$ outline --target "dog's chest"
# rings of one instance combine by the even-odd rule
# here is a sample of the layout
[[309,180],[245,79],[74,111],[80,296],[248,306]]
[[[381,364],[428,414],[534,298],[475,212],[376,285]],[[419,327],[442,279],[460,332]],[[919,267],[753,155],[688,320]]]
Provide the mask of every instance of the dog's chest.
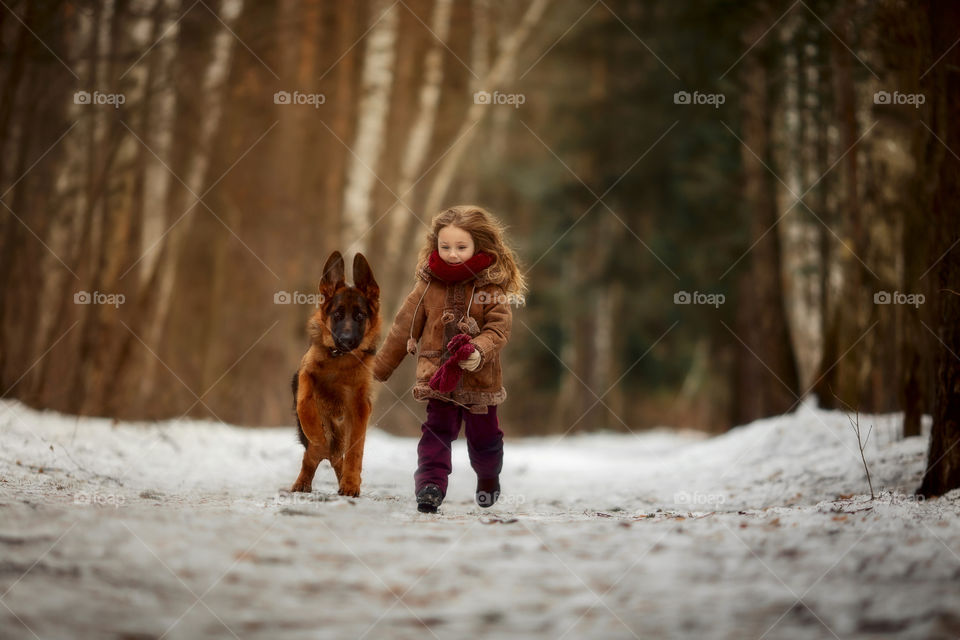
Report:
[[359,391],[352,385],[344,385],[344,374],[333,368],[326,368],[313,373],[315,391],[321,401],[329,405],[340,405],[350,403]]

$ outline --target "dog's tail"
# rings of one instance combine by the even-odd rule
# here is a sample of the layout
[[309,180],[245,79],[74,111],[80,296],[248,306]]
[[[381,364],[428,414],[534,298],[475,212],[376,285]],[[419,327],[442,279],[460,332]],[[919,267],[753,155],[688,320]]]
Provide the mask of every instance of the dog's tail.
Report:
[[293,411],[297,426],[299,441],[305,448],[308,446],[309,442],[302,428],[297,411],[297,403],[299,380],[299,371],[294,373],[291,384],[293,395]]

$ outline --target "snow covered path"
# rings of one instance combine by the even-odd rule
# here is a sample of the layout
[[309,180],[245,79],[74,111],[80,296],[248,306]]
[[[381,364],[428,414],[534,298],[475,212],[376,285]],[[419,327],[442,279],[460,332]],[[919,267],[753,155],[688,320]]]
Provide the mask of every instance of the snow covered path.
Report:
[[861,416],[861,425],[874,427],[866,453],[878,499],[871,501],[853,433],[844,414],[801,406],[795,414],[754,423],[709,440],[695,433],[662,431],[634,435],[604,434],[507,441],[501,500],[491,511],[473,505],[474,480],[462,439],[456,443],[449,495],[439,515],[417,514],[411,491],[417,441],[372,429],[367,439],[362,496],[355,499],[338,498],[331,468],[322,464],[310,496],[284,493],[297,475],[302,451],[292,429],[245,429],[205,422],[130,424],[36,412],[12,401],[0,404],[0,638],[531,638],[879,638],[957,638],[960,634],[960,490],[924,504],[909,497],[923,470],[926,437],[897,440],[897,416]]

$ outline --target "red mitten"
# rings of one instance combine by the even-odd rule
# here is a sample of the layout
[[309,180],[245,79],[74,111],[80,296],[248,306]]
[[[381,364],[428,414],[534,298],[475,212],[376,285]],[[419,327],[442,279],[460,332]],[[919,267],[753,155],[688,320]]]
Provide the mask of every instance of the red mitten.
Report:
[[454,336],[446,346],[451,355],[438,369],[429,381],[429,385],[432,389],[445,393],[452,391],[459,381],[463,370],[457,363],[467,358],[475,351],[475,347],[470,341],[471,336],[462,333]]

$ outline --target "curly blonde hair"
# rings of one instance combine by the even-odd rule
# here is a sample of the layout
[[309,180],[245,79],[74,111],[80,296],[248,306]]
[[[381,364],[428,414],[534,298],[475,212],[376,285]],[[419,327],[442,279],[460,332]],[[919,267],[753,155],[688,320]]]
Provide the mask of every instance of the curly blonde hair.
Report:
[[419,251],[417,266],[417,273],[426,265],[432,252],[438,248],[438,234],[444,227],[452,225],[468,232],[474,241],[476,252],[483,252],[493,257],[494,261],[488,269],[488,275],[491,281],[501,287],[505,294],[515,296],[522,305],[528,289],[527,282],[519,267],[519,262],[514,252],[507,244],[504,239],[505,226],[492,214],[481,207],[474,205],[458,205],[449,208],[434,216],[429,231],[425,237],[425,243]]

